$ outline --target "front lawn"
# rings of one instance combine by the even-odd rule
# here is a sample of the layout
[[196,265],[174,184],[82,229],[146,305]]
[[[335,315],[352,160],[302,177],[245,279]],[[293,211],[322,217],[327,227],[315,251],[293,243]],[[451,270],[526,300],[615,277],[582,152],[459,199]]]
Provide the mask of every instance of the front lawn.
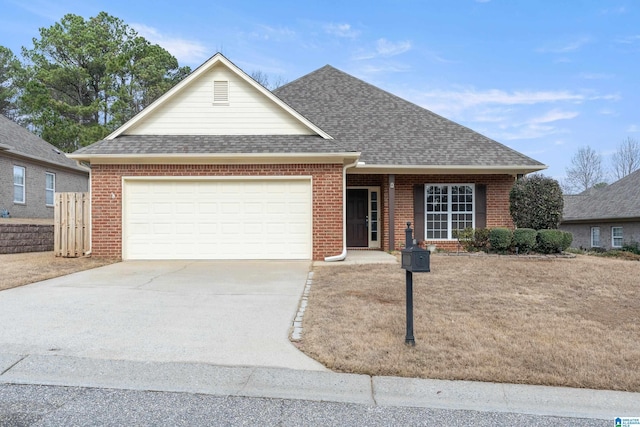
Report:
[[302,350],[334,371],[412,377],[565,386],[640,392],[640,262],[582,256],[571,259],[538,259],[506,257],[451,256],[434,255],[431,259],[431,273],[414,274],[415,347],[405,346],[405,273],[397,265],[344,265],[316,267],[308,305],[304,316]]

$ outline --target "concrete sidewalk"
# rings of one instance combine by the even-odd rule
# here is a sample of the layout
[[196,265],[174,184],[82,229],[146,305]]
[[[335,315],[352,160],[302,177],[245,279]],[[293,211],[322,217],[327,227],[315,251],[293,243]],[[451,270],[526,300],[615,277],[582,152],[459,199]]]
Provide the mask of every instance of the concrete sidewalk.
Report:
[[274,368],[220,366],[198,363],[148,362],[94,359],[68,356],[0,354],[0,384],[32,384],[193,393],[220,396],[256,397],[351,403],[385,407],[391,406],[467,410],[609,420],[619,417],[640,417],[640,393],[472,382],[412,379],[393,377],[373,377],[362,375]]

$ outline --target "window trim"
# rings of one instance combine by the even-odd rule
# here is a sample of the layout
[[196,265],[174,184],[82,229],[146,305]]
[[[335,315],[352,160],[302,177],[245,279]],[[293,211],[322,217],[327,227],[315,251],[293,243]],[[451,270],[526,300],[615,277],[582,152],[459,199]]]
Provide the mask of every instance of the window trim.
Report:
[[[451,211],[452,199],[451,187],[455,186],[459,187],[466,186],[471,188],[471,194],[472,198],[471,203],[471,212],[464,212],[466,214],[471,213],[471,219],[472,227],[475,228],[476,218],[476,183],[424,183],[424,228],[425,240],[443,240],[450,241],[457,240],[453,237],[452,218],[453,212]],[[447,207],[447,238],[428,238],[427,236],[429,231],[428,224],[428,218],[429,212],[427,206],[428,195],[427,192],[428,187],[445,187],[449,187]]]
[[[597,248],[601,247],[601,236],[600,227],[598,226],[592,226],[590,229],[590,243],[591,247]],[[595,241],[594,236],[594,231],[597,231],[597,242]]]
[[[55,205],[55,198],[56,178],[56,174],[52,172],[45,172],[45,204],[46,206],[51,207]],[[47,179],[48,176],[52,176],[53,180],[53,187],[48,189],[47,184],[48,184]],[[47,203],[47,196],[48,192],[51,192],[51,204]]]
[[[16,204],[26,204],[26,169],[24,166],[14,165],[13,168],[13,186],[14,190],[13,201]],[[22,187],[22,200],[16,200],[15,194],[16,187]],[[16,171],[21,170],[22,178],[22,184],[16,184]]]
[[[623,227],[621,226],[612,226],[611,229],[611,247],[614,248],[622,248],[623,244]],[[619,236],[615,236],[614,231],[615,230],[620,230],[620,234]],[[619,243],[617,246],[615,243],[616,239],[619,239]]]

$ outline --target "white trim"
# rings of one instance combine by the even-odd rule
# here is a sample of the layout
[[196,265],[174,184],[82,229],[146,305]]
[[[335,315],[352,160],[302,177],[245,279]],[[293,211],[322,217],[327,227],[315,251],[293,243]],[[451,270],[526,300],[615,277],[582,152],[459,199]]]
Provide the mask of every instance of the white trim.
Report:
[[[452,235],[453,231],[452,222],[452,215],[456,213],[451,211],[452,198],[451,187],[454,186],[467,186],[472,188],[472,200],[471,202],[472,208],[471,212],[465,211],[461,214],[467,214],[471,213],[472,217],[471,221],[473,225],[471,226],[475,227],[476,213],[475,205],[476,201],[476,183],[424,183],[424,201],[425,205],[424,214],[424,226],[425,240],[430,240],[451,241],[456,240]],[[440,237],[436,238],[431,238],[427,237],[428,230],[427,223],[427,217],[429,213],[427,210],[427,187],[441,187],[448,186],[447,199],[447,211],[442,213],[447,213],[447,237],[445,238]]]
[[[623,227],[621,226],[612,226],[611,229],[611,247],[614,248],[622,248],[623,244]],[[614,234],[614,230],[620,230],[620,234],[619,236],[615,236]],[[620,244],[618,245],[615,244],[615,239],[620,239]]]
[[[367,248],[372,249],[379,249],[381,246],[381,241],[382,233],[380,217],[381,209],[381,186],[348,186],[346,190],[368,190],[367,202],[368,216],[369,220],[367,233],[368,235],[368,244]],[[372,236],[373,231],[371,225],[373,218],[371,206],[372,201],[371,196],[372,192],[377,192],[377,203],[378,205],[377,216],[375,220],[377,223],[377,239],[373,241]]]
[[527,166],[517,165],[495,166],[457,165],[389,165],[363,164],[354,169],[350,174],[389,174],[393,173],[402,174],[428,174],[432,175],[451,174],[488,175],[486,174],[508,174],[513,175],[530,173],[547,169],[547,165],[537,166]]
[[189,85],[195,80],[218,64],[222,64],[265,96],[296,119],[303,125],[315,133],[326,139],[333,139],[333,137],[317,126],[277,97],[270,91],[261,85],[230,61],[220,53],[216,54],[159,98],[113,132],[106,137],[105,140],[110,140],[124,134],[128,130],[157,109],[169,99]]
[[[13,203],[22,205],[26,204],[26,167],[17,165],[13,165],[13,187],[12,185],[13,193]],[[15,196],[15,192],[16,186],[22,187],[22,200],[16,200]],[[22,171],[22,184],[18,184],[15,182],[16,176],[16,170],[18,169]]]
[[[56,178],[56,174],[52,172],[45,172],[45,205],[48,206],[54,206],[55,202],[55,196]],[[51,188],[47,188],[47,176],[50,175],[53,177],[53,187]],[[47,203],[47,192],[51,191],[52,196],[52,200],[51,204]]]
[[[590,229],[590,246],[593,247],[600,247],[601,245],[601,236],[600,227],[598,226],[592,226]],[[594,237],[594,231],[596,231],[597,229],[597,238],[598,236],[597,242],[595,242]],[[598,244],[593,244],[596,243]]]

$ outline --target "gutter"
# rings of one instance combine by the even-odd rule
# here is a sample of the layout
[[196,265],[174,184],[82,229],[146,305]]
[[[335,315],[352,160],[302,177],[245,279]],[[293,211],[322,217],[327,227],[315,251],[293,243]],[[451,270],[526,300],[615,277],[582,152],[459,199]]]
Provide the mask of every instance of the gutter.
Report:
[[360,162],[356,159],[353,163],[347,164],[343,166],[343,250],[341,254],[333,256],[325,257],[324,262],[330,262],[343,261],[347,256],[346,233],[346,192],[347,188],[346,183],[346,170],[355,166]]

